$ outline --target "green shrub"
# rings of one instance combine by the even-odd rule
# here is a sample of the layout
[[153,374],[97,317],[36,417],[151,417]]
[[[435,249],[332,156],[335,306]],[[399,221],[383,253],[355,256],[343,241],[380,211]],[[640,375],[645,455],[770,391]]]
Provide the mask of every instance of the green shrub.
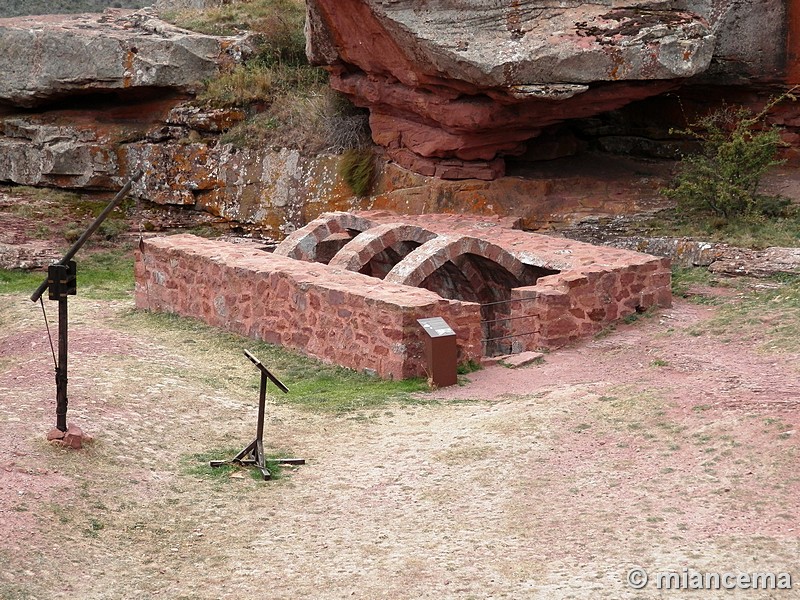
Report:
[[776,158],[782,144],[779,128],[766,125],[767,114],[780,101],[795,97],[788,93],[768,102],[764,109],[757,114],[743,107],[726,106],[705,116],[681,133],[687,134],[700,142],[701,150],[698,154],[684,157],[679,166],[679,171],[671,187],[661,191],[665,195],[676,200],[680,211],[710,215],[727,219],[749,216],[785,216],[790,204],[789,199],[761,194],[758,189],[762,177],[768,169],[784,162]]
[[356,196],[361,197],[368,196],[371,190],[372,185],[375,173],[375,158],[373,152],[368,149],[352,149],[345,152],[341,157],[338,170],[339,174],[353,191]]

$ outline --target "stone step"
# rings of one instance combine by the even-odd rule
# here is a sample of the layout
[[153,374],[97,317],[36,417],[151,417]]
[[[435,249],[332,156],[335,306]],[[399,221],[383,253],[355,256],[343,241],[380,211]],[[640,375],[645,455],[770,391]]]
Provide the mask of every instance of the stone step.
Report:
[[529,351],[521,353],[498,357],[498,362],[504,366],[511,368],[518,368],[528,366],[543,360],[544,354],[540,352]]

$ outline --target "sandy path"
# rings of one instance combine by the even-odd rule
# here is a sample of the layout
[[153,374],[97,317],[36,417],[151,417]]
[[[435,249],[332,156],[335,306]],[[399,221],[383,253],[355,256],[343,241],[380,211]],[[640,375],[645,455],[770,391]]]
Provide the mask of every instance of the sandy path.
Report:
[[[548,355],[543,365],[514,370],[495,366],[470,375],[471,384],[434,393],[439,402],[397,406],[346,416],[312,414],[286,405],[271,406],[267,441],[273,448],[289,448],[310,461],[286,479],[265,484],[247,479],[217,482],[185,473],[186,456],[215,448],[240,446],[251,438],[255,412],[252,368],[233,353],[210,356],[203,342],[184,334],[119,328],[129,304],[75,300],[70,416],[98,438],[94,448],[78,453],[51,448],[42,439],[52,415],[52,360],[46,353],[37,315],[25,303],[3,297],[0,347],[0,529],[0,598],[271,598],[656,598],[654,586],[638,592],[625,585],[625,572],[638,565],[650,570],[789,571],[800,581],[800,479],[797,473],[799,355],[762,352],[747,336],[691,335],[716,309],[685,303],[596,340]],[[732,597],[730,592],[703,592],[702,598]],[[733,597],[770,597],[763,592],[741,592]]]

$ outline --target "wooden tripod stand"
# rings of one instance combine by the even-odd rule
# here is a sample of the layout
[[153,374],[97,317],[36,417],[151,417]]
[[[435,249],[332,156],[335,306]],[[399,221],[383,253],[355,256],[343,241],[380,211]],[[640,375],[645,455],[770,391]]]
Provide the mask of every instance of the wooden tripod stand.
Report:
[[253,441],[234,457],[229,460],[214,460],[209,463],[211,467],[218,467],[232,463],[248,466],[254,465],[260,470],[264,481],[271,479],[271,475],[267,467],[268,462],[283,464],[301,465],[305,464],[305,460],[300,458],[285,458],[265,459],[263,445],[263,435],[267,384],[268,380],[273,382],[282,392],[287,393],[289,389],[276,377],[256,358],[248,350],[244,350],[244,354],[255,364],[261,374],[256,437]]

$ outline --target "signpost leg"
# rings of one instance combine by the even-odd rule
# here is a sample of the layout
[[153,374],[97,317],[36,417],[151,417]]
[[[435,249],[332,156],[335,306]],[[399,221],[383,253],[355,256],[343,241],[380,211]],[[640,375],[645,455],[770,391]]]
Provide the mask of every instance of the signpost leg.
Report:
[[68,404],[67,390],[68,376],[67,362],[68,352],[68,305],[67,296],[58,299],[59,316],[58,323],[58,363],[56,373],[56,386],[57,390],[56,405],[56,428],[63,432],[67,432],[67,423],[66,419]]

